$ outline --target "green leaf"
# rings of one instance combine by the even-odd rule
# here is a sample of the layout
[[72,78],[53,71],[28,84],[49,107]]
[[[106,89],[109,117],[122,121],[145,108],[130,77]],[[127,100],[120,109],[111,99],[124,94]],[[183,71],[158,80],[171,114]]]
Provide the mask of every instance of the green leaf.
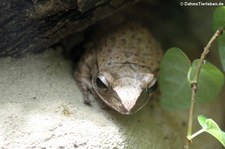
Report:
[[218,29],[222,27],[224,27],[225,23],[225,17],[224,19],[225,15],[225,6],[220,7],[216,8],[215,12],[214,10],[213,19],[213,26],[214,32]]
[[[219,7],[214,11],[213,18],[213,27],[214,31],[215,31],[220,28],[223,28],[225,25],[225,6],[221,6],[223,7]],[[223,35],[219,36],[217,40],[218,41],[218,45],[220,58],[223,68],[224,72],[225,70],[225,35],[223,32]]]
[[160,101],[162,106],[163,107],[167,109],[171,109],[188,108],[190,105],[191,91],[191,87],[188,81],[187,80],[187,73],[191,65],[191,63],[187,56],[178,48],[170,48],[165,54],[161,62],[160,67],[159,85],[161,93]]
[[[172,109],[189,108],[191,101],[191,83],[195,82],[197,78],[193,75],[196,75],[196,68],[200,60],[195,60],[192,65],[187,57],[180,49],[176,48],[170,48],[165,54],[161,62],[160,66],[160,70],[159,83],[161,94],[160,101],[163,108],[168,109]],[[216,99],[220,92],[223,86],[224,82],[224,76],[222,72],[209,62],[206,62],[202,67],[200,73],[198,83],[198,88],[196,96],[196,103],[205,103],[212,100]]]
[[198,120],[199,124],[203,127],[202,128],[206,129],[207,127],[206,122],[207,118],[205,117],[203,116],[205,115],[200,115],[198,116]]
[[[218,96],[222,89],[224,84],[224,76],[222,72],[219,69],[209,62],[206,61],[203,65],[201,69],[199,78],[198,83],[198,89],[196,97],[196,103],[207,103],[205,102],[211,101],[218,97]],[[195,60],[193,63],[192,67],[197,65],[198,64],[200,60]]]
[[225,40],[225,35],[222,35],[222,36],[218,38],[218,42],[219,48],[218,47],[220,59],[223,69],[224,72],[225,70],[225,42],[224,44]]
[[216,122],[211,119],[207,118],[202,115],[199,115],[198,118],[198,120],[200,124],[204,130],[206,132],[212,135],[213,136],[222,143],[225,148],[225,134],[219,127],[216,123]]

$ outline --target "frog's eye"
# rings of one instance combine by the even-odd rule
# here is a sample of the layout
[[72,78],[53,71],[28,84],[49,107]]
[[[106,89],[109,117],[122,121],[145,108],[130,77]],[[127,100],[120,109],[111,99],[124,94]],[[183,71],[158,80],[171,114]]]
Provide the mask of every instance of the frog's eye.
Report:
[[107,89],[109,85],[108,81],[106,80],[105,76],[104,76],[101,74],[100,73],[96,79],[96,83],[97,87],[99,87],[101,89]]
[[149,85],[147,90],[149,94],[150,93],[151,93],[157,89],[158,85],[157,80],[155,78]]

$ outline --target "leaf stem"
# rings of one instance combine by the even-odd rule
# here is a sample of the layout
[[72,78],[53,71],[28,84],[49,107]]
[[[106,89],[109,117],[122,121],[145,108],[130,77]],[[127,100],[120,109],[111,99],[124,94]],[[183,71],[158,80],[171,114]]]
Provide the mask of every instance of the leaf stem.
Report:
[[195,137],[202,133],[207,129],[203,128],[201,129],[190,136],[189,135],[188,140],[191,140]]
[[[197,90],[197,86],[200,73],[200,71],[204,62],[204,61],[206,57],[209,52],[210,48],[217,38],[219,36],[223,33],[223,29],[221,28],[217,30],[210,40],[206,46],[205,48],[204,46],[204,51],[202,53],[200,58],[200,62],[198,64],[196,69],[197,71],[195,78],[196,78],[196,82],[192,83],[191,85],[192,91],[191,100],[191,104],[189,114],[189,119],[187,133],[187,138],[189,138],[190,137],[192,133],[193,121],[194,108],[195,104]],[[191,139],[188,139],[186,144],[185,147],[187,149],[188,149],[190,145],[192,142],[192,138],[194,137],[191,137]]]

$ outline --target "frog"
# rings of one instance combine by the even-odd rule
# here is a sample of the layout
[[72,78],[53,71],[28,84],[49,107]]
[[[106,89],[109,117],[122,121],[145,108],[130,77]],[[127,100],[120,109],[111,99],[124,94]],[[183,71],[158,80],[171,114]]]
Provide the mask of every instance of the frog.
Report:
[[112,29],[108,30],[103,33],[94,36],[93,40],[87,43],[85,54],[81,58],[77,65],[74,75],[83,96],[84,103],[91,105],[93,97],[99,101],[103,102],[107,106],[116,111],[124,115],[130,115],[135,113],[144,107],[152,97],[157,87],[157,78],[159,70],[160,61],[163,54],[160,44],[153,36],[150,32],[148,28],[140,24],[131,22],[133,23],[125,23]]

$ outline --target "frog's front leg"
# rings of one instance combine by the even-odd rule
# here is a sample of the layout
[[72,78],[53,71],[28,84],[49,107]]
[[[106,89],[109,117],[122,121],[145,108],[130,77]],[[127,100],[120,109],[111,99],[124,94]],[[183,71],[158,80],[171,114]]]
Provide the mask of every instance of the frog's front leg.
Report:
[[92,85],[91,81],[92,77],[92,72],[91,74],[93,67],[94,62],[95,64],[96,58],[94,56],[93,52],[89,51],[87,51],[84,55],[79,62],[75,71],[75,77],[79,87],[82,93],[83,97],[85,103],[90,105],[92,100],[91,99]]

